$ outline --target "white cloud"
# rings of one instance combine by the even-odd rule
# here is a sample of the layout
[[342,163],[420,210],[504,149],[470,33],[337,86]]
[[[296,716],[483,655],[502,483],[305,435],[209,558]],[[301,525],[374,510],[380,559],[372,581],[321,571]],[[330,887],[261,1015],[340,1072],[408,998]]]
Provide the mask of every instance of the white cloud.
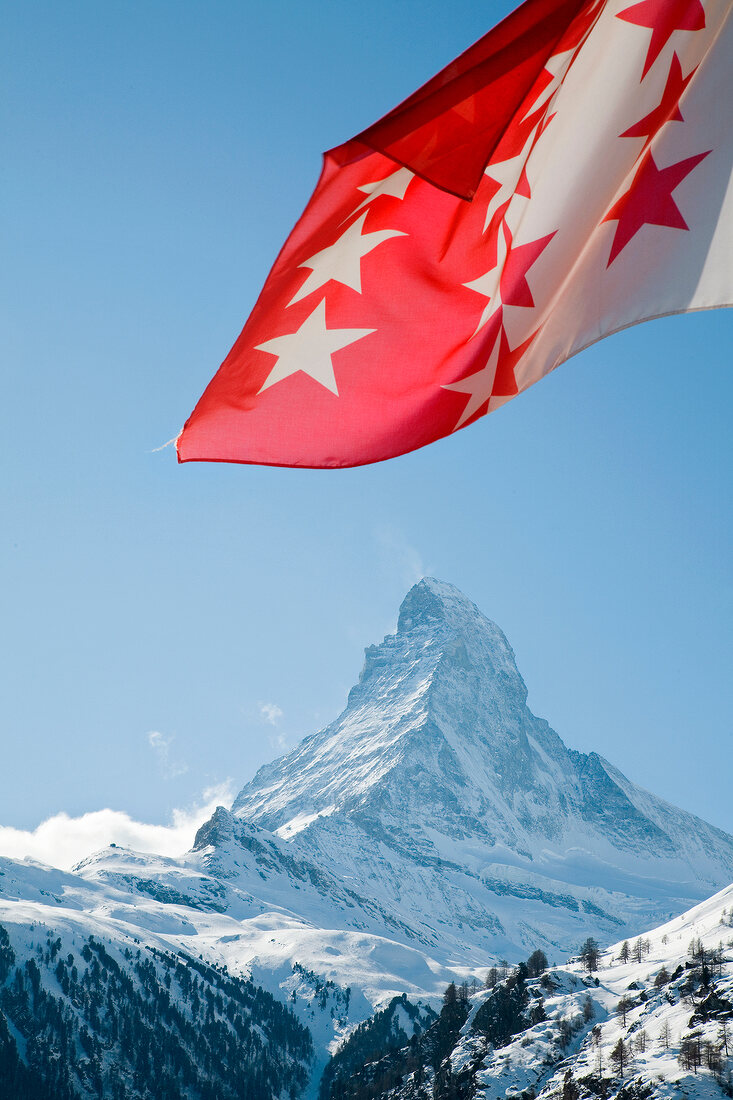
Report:
[[261,719],[274,728],[268,735],[268,740],[271,747],[279,756],[287,752],[294,746],[291,738],[284,732],[276,728],[284,716],[284,712],[281,707],[274,703],[266,702],[259,702],[258,709]]
[[218,805],[231,806],[234,794],[232,780],[202,791],[201,801],[188,808],[173,809],[169,825],[156,825],[137,821],[124,812],[107,808],[72,817],[62,812],[49,818],[31,832],[0,825],[0,855],[18,859],[29,857],[58,868],[69,869],[80,860],[112,842],[138,851],[176,857],[190,849],[197,829],[209,818]]
[[375,532],[376,539],[386,564],[390,572],[396,567],[399,574],[401,583],[411,586],[418,582],[432,571],[425,564],[421,555],[417,549],[408,542],[402,532],[390,527],[382,527]]
[[170,748],[175,739],[173,735],[167,737],[159,731],[150,731],[147,735],[149,744],[156,755],[162,775],[167,779],[176,778],[188,772],[188,764],[176,762],[171,758]]
[[268,738],[270,746],[279,754],[281,755],[289,751],[293,746],[293,742],[287,735],[282,732],[273,732]]
[[283,710],[275,703],[258,703],[259,711],[264,720],[275,727],[284,714]]

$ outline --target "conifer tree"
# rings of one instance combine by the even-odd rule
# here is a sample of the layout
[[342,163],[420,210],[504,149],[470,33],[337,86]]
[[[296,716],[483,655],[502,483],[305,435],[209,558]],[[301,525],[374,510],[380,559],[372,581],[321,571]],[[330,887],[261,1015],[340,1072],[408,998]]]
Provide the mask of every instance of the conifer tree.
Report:
[[593,937],[588,937],[581,947],[579,956],[580,961],[588,972],[592,973],[598,969],[599,957],[599,947],[597,942]]
[[610,1055],[610,1059],[613,1066],[619,1076],[623,1077],[626,1069],[630,1060],[628,1047],[620,1037],[617,1043]]

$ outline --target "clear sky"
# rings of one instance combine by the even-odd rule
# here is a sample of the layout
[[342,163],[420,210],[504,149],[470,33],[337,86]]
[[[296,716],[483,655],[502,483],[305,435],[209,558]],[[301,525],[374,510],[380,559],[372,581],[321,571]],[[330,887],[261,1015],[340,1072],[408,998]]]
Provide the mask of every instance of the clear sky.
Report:
[[733,315],[729,310],[654,321],[602,342],[496,413],[448,440],[387,464],[349,471],[315,472],[200,464],[177,466],[173,449],[152,450],[175,435],[237,335],[277,252],[317,181],[321,154],[380,116],[494,24],[510,7],[503,2],[273,0],[269,3],[76,3],[11,4],[4,13],[1,318],[4,385],[2,408],[2,748],[0,826],[31,831],[51,816],[112,809],[130,821],[178,825],[227,780],[235,791],[263,763],[335,717],[360,669],[363,648],[394,628],[400,598],[424,571],[457,584],[506,631],[529,689],[529,703],[574,748],[599,751],[639,784],[733,832],[731,696],[731,444]]

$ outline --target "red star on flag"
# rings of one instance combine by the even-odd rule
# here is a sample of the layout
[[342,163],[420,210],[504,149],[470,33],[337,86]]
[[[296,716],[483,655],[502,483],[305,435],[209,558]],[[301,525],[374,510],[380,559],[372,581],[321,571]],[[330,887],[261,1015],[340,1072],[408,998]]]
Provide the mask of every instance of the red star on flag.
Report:
[[664,169],[657,168],[650,149],[644,157],[628,190],[612,207],[602,221],[618,221],[608,263],[608,267],[644,224],[688,230],[688,226],[672,197],[672,192],[699,163],[709,154],[710,150],[685,159]]
[[506,305],[534,307],[535,303],[526,277],[528,272],[547,246],[555,234],[551,233],[539,239],[526,244],[513,247],[511,231],[504,222],[504,232],[508,253],[500,279],[500,292],[502,303]]
[[485,258],[487,262],[487,271],[495,270],[499,257],[499,234],[511,201],[509,199],[495,210],[483,232],[486,248]]
[[498,332],[494,340],[491,353],[485,366],[455,383],[445,384],[442,388],[464,394],[469,398],[456,424],[456,429],[463,426],[483,411],[489,411],[503,404],[519,392],[515,376],[515,368],[536,336],[536,331],[512,351],[502,322],[503,314],[501,308],[492,318],[492,325],[498,325]]
[[564,50],[576,49],[580,47],[592,28],[604,4],[604,0],[593,0],[581,9],[577,17],[570,25],[558,44],[557,49]]
[[622,134],[621,137],[647,137],[643,150],[648,146],[658,131],[667,121],[684,121],[679,108],[679,99],[696,71],[694,68],[687,77],[683,79],[681,65],[676,53],[673,56],[665,88],[659,105]]
[[[497,263],[497,249],[494,243],[491,267],[480,277],[464,284],[467,288],[485,296],[488,300],[478,324],[475,335],[488,323],[490,317],[494,317],[496,308],[502,305],[532,308],[535,304],[527,279],[527,273],[547,246],[554,235],[553,233],[534,241],[514,247],[512,233],[504,220],[501,224],[506,252],[500,274],[494,274]],[[497,226],[497,239],[499,230]]]
[[705,28],[705,14],[700,0],[644,0],[618,13],[617,18],[633,24],[651,29],[652,33],[642,74],[643,79],[675,31],[679,30],[694,31]]

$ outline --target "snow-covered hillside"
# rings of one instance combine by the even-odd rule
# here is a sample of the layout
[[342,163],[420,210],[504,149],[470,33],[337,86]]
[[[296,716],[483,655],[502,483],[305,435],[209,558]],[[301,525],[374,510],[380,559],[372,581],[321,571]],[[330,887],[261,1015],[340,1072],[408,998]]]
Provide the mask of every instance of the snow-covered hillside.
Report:
[[580,1100],[593,1097],[624,1100],[652,1100],[675,1097],[699,1100],[733,1096],[733,890],[732,886],[682,916],[637,939],[616,944],[595,960],[586,954],[587,964],[578,961],[534,975],[516,971],[490,988],[456,990],[444,1006],[438,1023],[401,1046],[378,1020],[361,1028],[338,1053],[324,1079],[323,1100],[468,1100],[472,1097]]
[[236,1100],[300,1095],[310,1078],[314,1052],[311,1035],[286,1006],[250,981],[234,977],[195,956],[148,935],[143,942],[128,929],[96,923],[89,917],[58,919],[50,925],[38,919],[41,907],[15,911],[13,920],[0,925],[0,1095],[6,1100],[79,1100],[99,1096],[115,1100]]
[[[219,863],[220,880],[207,873],[200,852],[175,860],[111,848],[87,860],[71,873],[24,861],[0,859],[0,925],[7,930],[15,957],[4,982],[0,977],[0,1099],[5,1100],[5,1053],[17,1047],[23,1061],[27,1034],[34,1035],[31,1015],[8,1000],[3,985],[11,986],[15,971],[31,960],[41,966],[41,979],[52,998],[60,995],[53,965],[40,964],[50,941],[61,939],[63,959],[93,939],[118,960],[139,949],[157,966],[160,953],[192,959],[214,973],[251,981],[262,994],[272,995],[307,1032],[313,1055],[300,1061],[305,1071],[305,1100],[316,1095],[320,1076],[330,1053],[351,1028],[372,1015],[376,1007],[405,991],[415,1004],[437,999],[446,983],[465,972],[464,966],[442,964],[415,948],[404,946],[387,937],[377,916],[371,916],[375,931],[339,930],[327,904],[335,883],[309,864],[293,863],[273,878],[280,902],[264,901],[255,892],[272,857],[266,843],[257,842],[255,857],[247,848],[234,852],[238,884],[227,882],[228,869]],[[44,1023],[39,1048],[43,1068],[57,1045]],[[105,1034],[102,1053],[112,1065],[118,1058],[113,1041]],[[242,887],[242,872],[248,853],[251,859],[247,881],[253,890]],[[86,1098],[83,1076],[75,1082],[81,1091],[68,1094]],[[274,1100],[280,1093],[252,1094],[259,1100]],[[247,842],[259,830],[242,827]],[[165,982],[165,969],[158,968],[157,985]],[[2,1020],[7,1020],[10,1040],[4,1034]],[[90,1027],[82,1016],[76,1028]],[[129,1091],[126,1097],[148,1096]],[[185,1100],[198,1094],[182,1092]]]

